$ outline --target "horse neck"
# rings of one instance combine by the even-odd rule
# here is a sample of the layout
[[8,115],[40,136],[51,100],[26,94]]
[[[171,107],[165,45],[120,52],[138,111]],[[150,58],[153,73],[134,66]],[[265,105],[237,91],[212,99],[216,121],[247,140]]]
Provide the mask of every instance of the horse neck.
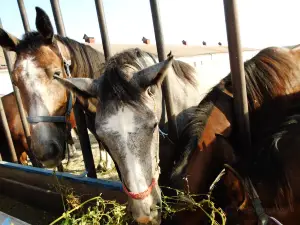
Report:
[[[174,70],[168,74],[169,81],[170,85],[171,98],[173,105],[174,115],[176,119],[178,136],[181,134],[183,129],[188,122],[191,114],[190,112],[194,110],[197,106],[203,97],[199,85],[195,87],[187,81],[184,81],[177,76]],[[163,130],[167,132],[168,128],[168,120],[165,102],[163,96],[162,107],[162,115],[160,125]],[[195,74],[196,79],[199,77]]]
[[231,97],[216,89],[214,89],[203,99],[193,114],[191,122],[186,126],[184,131],[177,146],[176,156],[174,160],[177,162],[172,172],[172,184],[178,188],[186,188],[186,185],[181,177],[189,176],[188,180],[190,191],[195,193],[199,193],[199,191],[205,191],[212,180],[217,174],[219,168],[224,162],[219,163],[224,158],[217,145],[217,138],[216,134],[220,134],[226,138],[231,134],[232,108],[232,99]]
[[[191,113],[201,100],[201,96],[199,93],[200,91],[198,87],[195,87],[187,82],[183,82],[174,72],[168,74],[170,82],[171,99],[173,103],[174,107],[174,114],[176,119],[178,136],[180,137],[183,129],[189,121]],[[168,129],[168,121],[165,104],[163,99],[162,104],[162,115],[160,123],[160,128],[161,132],[160,137],[160,165],[161,169],[160,182],[163,185],[168,185],[174,163],[174,159],[176,156],[175,152],[176,145],[173,143],[178,140],[173,140]],[[162,132],[170,134],[167,139]]]
[[74,40],[67,38],[60,38],[59,41],[63,43],[63,44],[67,49],[71,59],[71,65],[70,70],[72,77],[83,77],[96,78],[100,76],[103,71],[105,60],[103,53],[100,52],[88,45],[80,43]]

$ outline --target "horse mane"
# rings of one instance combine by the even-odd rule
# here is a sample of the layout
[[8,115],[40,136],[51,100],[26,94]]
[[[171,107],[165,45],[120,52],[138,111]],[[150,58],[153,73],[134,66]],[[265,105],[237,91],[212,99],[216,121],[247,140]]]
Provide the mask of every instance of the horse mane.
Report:
[[[106,62],[104,75],[100,93],[102,103],[106,106],[105,101],[116,100],[126,104],[130,104],[134,106],[136,100],[140,100],[142,99],[140,87],[137,86],[127,81],[126,76],[127,78],[126,70],[130,70],[133,72],[137,72],[150,66],[158,62],[157,57],[153,54],[143,51],[138,48],[131,48],[117,54],[112,57]],[[175,73],[179,78],[185,82],[195,86],[197,82],[195,75],[195,69],[187,63],[180,61],[174,59],[172,66]]]
[[[296,78],[299,68],[287,50],[281,48],[271,47],[262,50],[251,59],[244,63],[248,101],[251,124],[253,124],[253,119],[260,117],[264,122],[266,117],[270,118],[270,109],[274,108],[274,102],[279,96],[283,97],[281,103],[285,101],[285,97],[292,91],[292,84],[295,84]],[[224,87],[232,94],[232,83],[230,72],[221,82],[214,86],[211,90],[199,104],[193,115],[190,123],[188,123],[178,141],[179,145],[177,162],[173,169],[172,177],[175,180],[184,175],[189,159],[197,148],[197,143],[201,138],[210,115],[220,94],[220,90]],[[260,162],[264,162],[264,168],[268,168],[268,176],[276,180],[274,187],[278,190],[282,188],[286,197],[290,199],[292,195],[290,190],[289,181],[285,174],[285,166],[278,158],[278,151],[273,151],[272,148],[266,148],[267,154],[260,155]],[[257,124],[257,129],[251,128],[251,135],[255,133],[256,143],[260,143],[260,132],[261,124]],[[278,128],[286,116],[287,109],[274,128]],[[258,148],[252,148],[251,154],[257,156]],[[255,175],[265,180],[264,173],[260,173]],[[243,175],[248,174],[251,168],[246,168]],[[262,159],[275,159],[273,160],[264,160]],[[242,161],[247,160],[242,158]]]
[[[294,81],[297,80],[297,73],[299,72],[299,68],[289,52],[281,48],[275,47],[270,47],[262,50],[256,55],[252,59],[248,60],[244,63],[245,74],[249,106],[251,110],[261,107],[262,103],[266,105],[266,101],[272,101],[275,97],[280,96],[284,96],[288,94],[292,89]],[[224,80],[226,84],[225,85],[231,92],[232,90],[231,74],[229,74]]]
[[[53,37],[67,46],[70,52],[71,58],[72,56],[71,63],[72,63],[70,68],[72,74],[78,74],[88,76],[91,78],[96,78],[100,76],[105,62],[104,54],[96,50],[90,46],[78,42],[69,38],[60,36],[61,35],[56,35]],[[16,52],[29,51],[33,51],[39,48],[43,45],[45,45],[44,39],[39,32],[33,31],[34,32],[25,33],[16,48]]]
[[56,38],[68,47],[68,48],[71,53],[72,58],[72,62],[71,69],[73,69],[74,73],[83,75],[87,75],[90,78],[98,78],[104,71],[105,59],[104,54],[100,52],[88,45],[80,43],[67,37],[62,37],[56,34]]

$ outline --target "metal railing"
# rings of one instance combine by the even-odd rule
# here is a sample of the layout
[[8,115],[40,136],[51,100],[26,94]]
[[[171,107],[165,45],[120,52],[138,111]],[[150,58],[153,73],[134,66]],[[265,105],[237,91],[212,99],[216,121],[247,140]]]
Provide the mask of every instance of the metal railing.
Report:
[[[230,65],[233,84],[234,106],[235,111],[238,122],[238,129],[245,148],[249,147],[251,142],[248,112],[248,106],[246,92],[246,85],[240,40],[239,27],[236,5],[236,0],[224,0],[224,8],[229,49]],[[74,108],[75,118],[79,133],[79,137],[85,165],[88,177],[97,178],[89,137],[87,131],[87,127],[84,112],[75,104]],[[165,60],[166,54],[164,45],[163,30],[162,30],[158,0],[149,0],[151,10],[156,42],[157,50],[159,61]],[[164,96],[169,124],[169,134],[175,141],[178,137],[176,121],[174,115],[173,104],[171,98],[171,92],[168,77],[167,75],[163,84],[163,96]],[[95,0],[95,4],[103,46],[104,55],[106,60],[112,56],[107,28],[105,18],[102,0]],[[66,36],[66,33],[59,4],[59,0],[50,0],[53,13],[58,33],[62,36]],[[13,85],[15,95],[17,100],[18,106],[28,143],[30,144],[30,135],[26,119],[22,105],[20,94],[16,86]],[[23,0],[18,0],[18,3],[25,31],[26,32],[30,31],[28,20]],[[4,52],[9,71],[11,74],[11,62],[5,51]],[[12,155],[15,155],[13,147],[11,147]],[[2,115],[5,124],[5,115]],[[9,142],[11,139],[8,134]]]

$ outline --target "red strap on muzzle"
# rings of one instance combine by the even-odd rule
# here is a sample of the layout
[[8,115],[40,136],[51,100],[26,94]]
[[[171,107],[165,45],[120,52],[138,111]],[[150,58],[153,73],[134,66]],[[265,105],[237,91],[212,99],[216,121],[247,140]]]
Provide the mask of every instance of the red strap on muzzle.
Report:
[[151,193],[153,188],[156,184],[156,180],[153,178],[152,177],[152,181],[150,185],[146,191],[138,193],[130,192],[128,190],[124,184],[121,185],[123,185],[123,189],[126,194],[130,197],[134,199],[138,199],[141,200],[145,198]]

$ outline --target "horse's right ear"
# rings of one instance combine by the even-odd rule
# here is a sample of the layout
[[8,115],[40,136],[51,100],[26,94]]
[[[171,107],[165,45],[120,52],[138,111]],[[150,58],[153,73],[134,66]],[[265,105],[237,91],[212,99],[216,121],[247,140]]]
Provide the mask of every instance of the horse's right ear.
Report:
[[49,17],[44,10],[38,7],[36,7],[36,27],[38,31],[44,38],[46,42],[46,43],[51,44],[53,41],[54,34],[54,30]]
[[170,52],[167,59],[161,62],[148,67],[138,72],[133,75],[132,80],[133,80],[138,83],[141,88],[148,88],[149,86],[154,85],[161,86],[161,85],[168,73],[168,70],[172,65],[174,58],[174,57]]
[[16,46],[19,44],[20,40],[12,35],[8,33],[1,28],[0,29],[0,46],[4,48],[5,50],[12,51],[16,52]]
[[97,97],[96,86],[96,85],[93,79],[89,78],[63,78],[56,75],[54,75],[54,78],[63,85],[63,86],[71,91],[77,95],[82,97],[85,98],[90,98]]

